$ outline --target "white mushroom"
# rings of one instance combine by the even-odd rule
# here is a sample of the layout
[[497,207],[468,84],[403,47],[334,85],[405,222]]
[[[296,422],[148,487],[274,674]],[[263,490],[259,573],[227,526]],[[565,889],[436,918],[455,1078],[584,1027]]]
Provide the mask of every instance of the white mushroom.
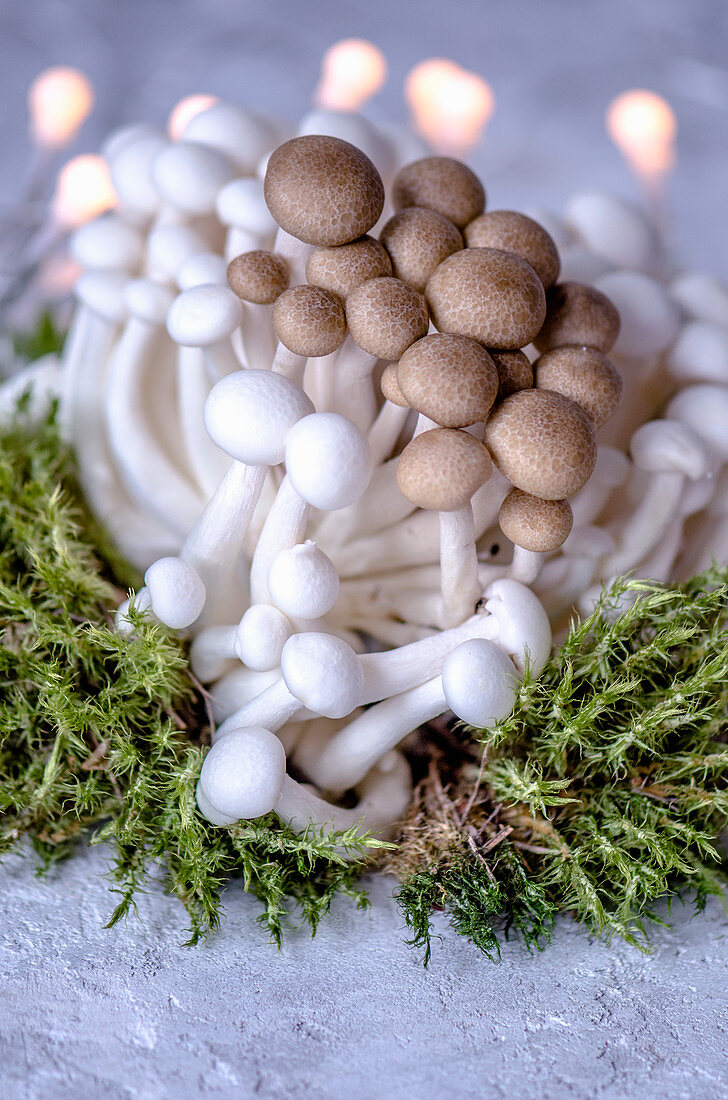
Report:
[[173,340],[182,346],[202,348],[212,382],[214,382],[240,369],[242,364],[234,352],[229,338],[239,328],[242,318],[241,302],[229,287],[213,284],[193,287],[180,293],[171,304],[167,316],[167,329]]

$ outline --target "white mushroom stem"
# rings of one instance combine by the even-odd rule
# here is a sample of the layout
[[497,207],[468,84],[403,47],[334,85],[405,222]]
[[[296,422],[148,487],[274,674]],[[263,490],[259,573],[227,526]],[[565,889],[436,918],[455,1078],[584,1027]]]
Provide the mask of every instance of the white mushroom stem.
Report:
[[214,721],[220,723],[250,700],[254,698],[280,678],[280,669],[263,672],[258,672],[247,668],[240,663],[236,663],[228,670],[208,689],[210,704]]
[[479,566],[479,576],[481,583],[487,580],[493,580],[503,577],[513,579],[525,584],[531,584],[539,577],[545,558],[545,554],[528,550],[515,544],[513,551],[512,563],[505,565],[499,565],[484,563]]
[[280,342],[276,348],[271,367],[272,371],[286,377],[297,385],[302,386],[307,358],[292,351]]
[[280,551],[303,541],[310,509],[310,505],[299,495],[291,485],[290,479],[287,475],[283,480],[259,536],[250,570],[250,579],[251,601],[255,603],[264,603],[269,599],[267,578],[269,569],[273,560]]
[[378,361],[376,357],[364,351],[348,336],[339,352],[335,367],[334,387],[336,411],[345,416],[364,432],[368,432],[377,417],[377,404],[372,377],[373,369]]
[[593,523],[602,511],[614,489],[624,484],[628,477],[631,467],[630,460],[624,452],[605,444],[598,447],[595,468],[587,484],[571,498],[570,503],[574,519],[574,528]]
[[350,506],[335,513],[323,516],[314,527],[317,539],[328,545],[342,545],[362,536],[370,537],[411,515],[416,507],[403,495],[396,482],[398,457],[375,467],[369,485],[361,497]]
[[440,625],[444,628],[455,626],[471,614],[481,595],[482,590],[479,583],[473,512],[472,506],[469,502],[458,510],[439,513],[440,525],[440,555],[442,603]]
[[275,239],[273,251],[287,261],[290,274],[290,286],[306,283],[305,267],[307,259],[313,247],[290,235],[279,226]]
[[407,407],[398,405],[386,400],[368,432],[368,438],[375,464],[383,463],[389,458],[405,426],[411,410]]
[[235,649],[236,625],[219,625],[204,628],[196,635],[190,650],[190,666],[195,676],[203,683],[208,683],[222,677],[235,657]]
[[230,464],[230,458],[211,441],[204,427],[203,406],[211,387],[201,348],[179,347],[177,359],[179,406],[179,424],[188,462],[200,490],[206,499],[212,496]]
[[223,737],[232,730],[244,726],[261,725],[273,732],[277,731],[289,722],[315,716],[287,688],[285,681],[281,678],[254,698],[246,702],[222,722],[217,732],[217,737]]

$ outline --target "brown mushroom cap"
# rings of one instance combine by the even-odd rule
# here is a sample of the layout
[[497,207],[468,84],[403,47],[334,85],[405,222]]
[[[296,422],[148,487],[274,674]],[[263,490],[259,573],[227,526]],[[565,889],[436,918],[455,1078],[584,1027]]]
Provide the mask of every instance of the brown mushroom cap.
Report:
[[392,275],[392,266],[390,258],[386,250],[376,239],[369,236],[364,236],[345,245],[329,248],[323,247],[314,249],[307,258],[306,267],[306,277],[309,283],[317,285],[345,299],[351,292],[368,279]]
[[596,461],[596,442],[592,423],[581,407],[562,395],[551,391],[530,389],[520,391],[508,397],[495,408],[485,426],[485,442],[497,467],[515,487],[544,499],[560,499],[578,491],[590,477]]
[[451,334],[435,334],[426,336],[410,346],[401,357],[396,369],[399,386],[404,397],[410,406],[444,427],[453,428],[465,427],[486,419],[496,397],[498,389],[498,374],[490,356],[480,344],[470,338]]
[[435,211],[419,207],[407,207],[396,214],[386,223],[380,235],[380,240],[391,258],[394,275],[422,292],[428,280],[442,261],[454,252],[463,249],[463,239],[461,233],[450,220]]
[[258,304],[272,304],[289,285],[289,271],[285,259],[272,252],[263,250],[254,250],[239,255],[230,262],[227,269],[227,281],[229,286],[240,299]]
[[316,357],[329,354],[341,347],[346,335],[346,320],[342,301],[335,295],[318,287],[302,284],[284,291],[273,305],[273,327],[277,338],[285,347],[296,354],[308,357]]
[[553,349],[540,357],[533,366],[536,388],[559,392],[578,404],[585,410],[597,428],[601,427],[615,411],[621,399],[623,384],[621,376],[611,361],[601,352],[591,347],[566,346]]
[[556,281],[560,268],[559,254],[553,239],[539,223],[523,214],[507,210],[496,210],[480,215],[465,228],[464,235],[468,247],[479,247],[494,248],[513,253],[519,256],[531,265],[547,290]]
[[484,211],[485,205],[485,191],[479,179],[466,165],[455,159],[442,156],[433,156],[420,159],[403,167],[396,176],[393,184],[392,199],[395,210],[413,206],[426,208],[442,214],[458,227],[462,228]]
[[346,317],[350,333],[355,343],[371,355],[387,360],[398,360],[409,345],[426,334],[429,326],[429,315],[424,297],[412,287],[393,277],[383,277],[368,280],[355,289],[346,300]]
[[564,345],[577,345],[594,347],[603,352],[609,351],[617,339],[620,327],[619,313],[609,298],[593,287],[573,282],[563,282],[550,288],[546,297],[547,309],[545,321],[542,328],[533,341],[539,352],[545,352]]
[[543,553],[554,550],[561,546],[570,533],[573,523],[573,513],[567,500],[545,500],[517,489],[512,489],[504,500],[499,513],[499,523],[503,534],[516,545],[530,551]]
[[533,369],[529,360],[523,351],[517,349],[513,350],[500,350],[488,349],[497,371],[499,380],[498,399],[501,400],[511,394],[533,386]]
[[391,403],[404,408],[410,407],[408,402],[402,393],[397,378],[397,364],[393,363],[389,363],[382,373],[380,384],[382,392],[385,398]]
[[454,511],[468,503],[475,492],[490,476],[492,468],[491,459],[484,445],[467,432],[444,428],[437,428],[423,433],[412,439],[400,456],[397,467],[396,479],[400,490],[406,498],[418,507],[440,511]]
[[384,205],[384,190],[381,178],[375,166],[363,152],[346,141],[333,137],[317,135],[306,135],[289,140],[274,150],[269,159],[264,180],[264,196],[270,211],[276,221],[286,232],[307,243],[320,246],[335,246],[350,242],[366,234],[379,218]]
[[437,328],[441,331],[467,335],[489,347],[500,349],[520,348],[530,343],[541,328],[546,314],[546,300],[542,282],[529,264],[517,256],[495,249],[468,249],[454,253],[443,262],[428,281],[425,293]]

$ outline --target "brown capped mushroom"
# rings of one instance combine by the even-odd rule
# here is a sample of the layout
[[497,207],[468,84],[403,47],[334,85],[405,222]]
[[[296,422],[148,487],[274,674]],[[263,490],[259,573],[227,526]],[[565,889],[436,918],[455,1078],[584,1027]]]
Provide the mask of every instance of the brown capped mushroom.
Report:
[[523,214],[508,210],[498,210],[485,213],[476,218],[465,229],[464,234],[468,248],[495,248],[518,255],[533,267],[547,290],[555,282],[560,270],[559,254],[553,239],[539,223]]
[[306,135],[292,139],[275,149],[269,158],[264,181],[265,200],[276,222],[290,235],[309,244],[330,247],[348,243],[366,234],[379,218],[384,204],[384,188],[377,169],[364,153],[349,143],[338,138],[319,135]]
[[386,400],[399,407],[409,409],[410,407],[399,386],[397,375],[397,364],[391,363],[385,367],[381,377],[380,384],[382,392]]
[[394,275],[422,292],[428,280],[442,261],[454,252],[463,249],[463,239],[461,233],[450,220],[435,211],[419,207],[407,207],[396,214],[386,223],[379,238],[391,258]]
[[401,454],[397,468],[397,484],[405,497],[419,507],[440,511],[440,563],[442,600],[441,625],[446,628],[457,624],[471,614],[481,594],[471,497],[490,477],[492,466],[490,456],[484,446],[468,432],[439,427],[414,437]]
[[601,427],[614,413],[621,399],[623,384],[621,376],[614,365],[603,353],[592,347],[565,346],[553,349],[540,357],[534,364],[535,387],[561,393],[581,406],[587,413],[597,428]]
[[542,282],[529,264],[515,255],[494,249],[468,249],[453,254],[440,265],[428,282],[425,293],[436,327],[441,331],[470,336],[490,348],[501,349],[520,348],[530,343],[541,328],[546,314],[546,300]]
[[596,443],[592,422],[581,407],[561,394],[545,390],[530,389],[516,392],[496,406],[485,426],[485,442],[498,469],[517,488],[544,499],[559,499],[577,492],[591,476],[596,460]]
[[392,275],[392,264],[386,249],[375,239],[369,236],[365,236],[344,245],[328,248],[324,247],[313,249],[306,262],[306,277],[309,283],[317,285],[346,299],[351,292],[368,279]]
[[393,277],[382,277],[368,280],[355,289],[346,300],[346,318],[353,341],[361,348],[374,357],[392,361],[399,359],[408,346],[426,334],[429,326],[429,315],[424,297],[412,287]]
[[424,207],[442,214],[461,229],[484,211],[485,205],[485,191],[479,179],[468,167],[458,160],[443,156],[430,156],[412,162],[401,169],[395,178],[393,186],[392,199],[395,210],[400,210],[406,207]]
[[498,400],[501,400],[511,394],[523,389],[533,388],[533,369],[529,360],[523,351],[517,349],[513,350],[502,350],[488,349],[497,371],[499,380]]
[[303,284],[292,287],[279,296],[273,307],[273,326],[277,339],[294,355],[307,358],[327,355],[337,350],[344,341],[346,334],[346,322],[343,304],[340,298],[319,287]]
[[227,269],[227,282],[235,294],[242,300],[258,304],[272,304],[289,285],[289,270],[285,259],[272,252],[263,250],[254,250],[239,255],[230,262]]
[[547,311],[543,326],[533,341],[539,352],[545,352],[557,347],[568,345],[591,346],[603,352],[609,351],[616,341],[620,327],[619,313],[608,297],[593,287],[574,282],[563,282],[550,288],[546,296]]
[[573,513],[566,499],[545,500],[514,488],[508,494],[502,504],[499,515],[499,523],[503,534],[517,546],[536,553],[543,553],[555,550],[562,545],[570,533],[573,523]]
[[498,389],[498,374],[490,356],[480,343],[463,336],[450,334],[435,334],[426,336],[410,346],[403,354],[396,368],[396,376],[402,394],[409,405],[439,425],[449,428],[461,428],[485,420],[494,402]]

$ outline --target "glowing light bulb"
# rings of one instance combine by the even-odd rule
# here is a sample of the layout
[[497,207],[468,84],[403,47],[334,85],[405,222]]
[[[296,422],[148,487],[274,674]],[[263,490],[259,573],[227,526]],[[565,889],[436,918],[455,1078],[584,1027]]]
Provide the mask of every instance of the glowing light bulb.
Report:
[[61,148],[72,141],[93,107],[94,97],[93,87],[87,77],[77,69],[65,67],[53,67],[39,74],[31,84],[28,93],[28,104],[33,138],[38,145],[51,149]]
[[54,219],[61,227],[69,229],[83,224],[114,206],[117,200],[106,161],[100,156],[93,154],[84,154],[72,159],[65,164],[58,175],[52,207]]
[[179,101],[170,113],[167,126],[170,137],[175,141],[180,139],[188,123],[199,114],[213,106],[219,101],[217,96],[205,94],[195,94],[186,97]]
[[642,88],[621,93],[610,103],[606,115],[606,125],[608,133],[634,171],[641,176],[665,176],[674,166],[677,125],[674,113],[666,100],[654,92]]
[[387,64],[383,52],[372,43],[363,39],[349,38],[334,44],[324,53],[320,79],[314,95],[316,105],[325,109],[358,110],[383,87],[387,74]]
[[421,62],[410,71],[405,81],[405,96],[411,111],[414,128],[436,151],[456,155],[464,155],[481,140],[486,126],[494,111],[495,101],[492,90],[486,81],[477,74],[466,70],[450,60],[434,58]]

